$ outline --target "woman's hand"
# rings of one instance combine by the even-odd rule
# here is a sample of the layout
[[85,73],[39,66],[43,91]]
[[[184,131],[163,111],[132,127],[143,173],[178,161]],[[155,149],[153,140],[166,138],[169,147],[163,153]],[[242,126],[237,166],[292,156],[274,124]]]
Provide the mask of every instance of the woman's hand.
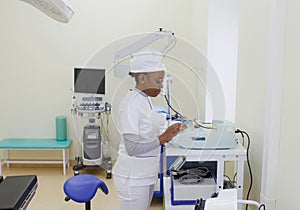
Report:
[[159,136],[158,137],[158,138],[160,142],[160,144],[165,144],[163,143],[168,142],[181,131],[187,128],[186,125],[185,125],[181,123],[176,123],[168,127],[164,133]]

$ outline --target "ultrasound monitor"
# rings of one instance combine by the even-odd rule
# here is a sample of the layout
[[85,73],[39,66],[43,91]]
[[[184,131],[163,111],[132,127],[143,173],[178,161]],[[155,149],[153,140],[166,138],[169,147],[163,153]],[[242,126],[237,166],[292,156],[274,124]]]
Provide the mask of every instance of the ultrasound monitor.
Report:
[[83,68],[74,68],[74,92],[77,93],[96,94],[100,94],[104,95],[105,93],[105,69],[101,69]]

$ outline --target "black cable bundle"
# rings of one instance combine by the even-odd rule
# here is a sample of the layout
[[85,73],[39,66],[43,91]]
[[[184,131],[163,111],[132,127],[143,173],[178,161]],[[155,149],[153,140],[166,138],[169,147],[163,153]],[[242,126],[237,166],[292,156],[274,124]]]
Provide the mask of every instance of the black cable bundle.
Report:
[[[164,97],[166,101],[168,106],[171,110],[175,112],[175,119],[180,118],[184,117],[183,116],[183,115],[174,109],[171,105],[169,101],[169,100],[165,94]],[[171,113],[168,113],[171,115],[169,116],[171,120],[172,118]]]
[[178,171],[172,170],[174,178],[175,179],[179,179],[179,182],[182,184],[200,184],[203,180],[203,178],[207,178],[212,176],[211,173],[211,171],[206,167],[197,167],[195,168],[183,169]]
[[[250,193],[252,188],[253,182],[253,177],[251,168],[250,163],[249,156],[250,142],[250,138],[248,134],[244,131],[242,131],[238,129],[234,132],[236,133],[240,133],[243,139],[244,142],[244,133],[247,137],[248,142],[246,150],[247,160],[247,164],[249,169],[250,181],[249,188],[248,190],[246,199],[249,200]],[[246,206],[246,210],[248,210],[248,203]]]

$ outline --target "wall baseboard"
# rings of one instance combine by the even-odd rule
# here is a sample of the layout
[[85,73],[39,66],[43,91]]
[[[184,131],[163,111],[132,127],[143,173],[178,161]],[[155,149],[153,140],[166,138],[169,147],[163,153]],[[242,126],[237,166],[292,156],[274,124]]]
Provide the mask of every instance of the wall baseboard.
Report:
[[272,199],[268,198],[264,195],[261,193],[260,196],[260,203],[265,205],[266,208],[265,209],[271,210],[275,210],[276,208],[276,199]]

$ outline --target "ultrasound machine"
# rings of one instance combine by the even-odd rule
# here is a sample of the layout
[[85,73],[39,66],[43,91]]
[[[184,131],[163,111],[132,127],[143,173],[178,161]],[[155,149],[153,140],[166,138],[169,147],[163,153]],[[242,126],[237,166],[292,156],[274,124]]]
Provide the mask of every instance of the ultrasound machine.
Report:
[[[75,175],[79,174],[79,170],[80,170],[86,167],[100,167],[106,170],[106,178],[111,178],[111,172],[112,166],[109,148],[109,141],[107,131],[105,134],[104,122],[104,118],[108,119],[108,118],[111,113],[111,106],[108,102],[103,103],[103,97],[105,93],[105,69],[81,68],[74,68],[74,95],[72,101],[72,107],[71,111],[73,115],[75,131],[80,144],[81,156],[76,157],[77,164],[73,168]],[[82,131],[81,135],[78,130]],[[83,129],[77,129],[77,127],[81,128]]]

